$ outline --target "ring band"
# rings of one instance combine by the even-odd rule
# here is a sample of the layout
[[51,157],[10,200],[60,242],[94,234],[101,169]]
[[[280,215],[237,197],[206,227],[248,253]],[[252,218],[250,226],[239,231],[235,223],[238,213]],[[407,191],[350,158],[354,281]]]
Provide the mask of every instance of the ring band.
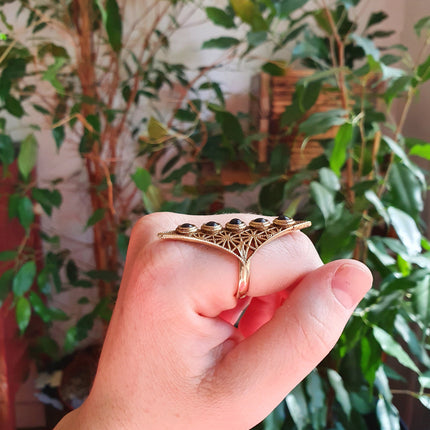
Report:
[[224,227],[220,224],[214,221],[207,222],[199,228],[195,225],[190,223],[185,223],[178,226],[174,231],[162,232],[157,235],[162,239],[167,239],[187,241],[209,245],[230,253],[240,260],[239,280],[235,298],[243,298],[248,294],[250,279],[250,260],[257,250],[265,244],[277,238],[290,233],[310,226],[312,222],[306,221],[296,221],[286,216],[282,215],[273,220],[272,222],[265,218],[260,217],[253,220],[247,225],[240,219],[234,218],[227,223]]

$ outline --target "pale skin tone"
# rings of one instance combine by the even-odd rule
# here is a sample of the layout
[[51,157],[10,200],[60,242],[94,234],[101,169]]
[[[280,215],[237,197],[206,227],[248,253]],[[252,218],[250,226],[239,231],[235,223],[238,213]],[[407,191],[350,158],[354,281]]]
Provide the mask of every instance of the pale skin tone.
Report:
[[[160,213],[144,217],[133,229],[122,283],[103,349],[96,378],[89,397],[80,408],[66,416],[54,430],[97,430],[180,429],[247,430],[259,423],[331,350],[356,306],[371,286],[373,276],[365,266],[355,260],[339,260],[323,265],[310,240],[299,231],[277,239],[264,246],[252,257],[249,296],[238,301],[235,297],[238,279],[238,260],[227,253],[203,245],[158,239],[157,232],[170,230],[187,221],[198,226],[211,220],[224,224],[235,216],[248,223],[257,216],[249,214],[223,215],[207,217],[188,216],[170,213]],[[240,313],[247,307],[237,329],[234,325]]]

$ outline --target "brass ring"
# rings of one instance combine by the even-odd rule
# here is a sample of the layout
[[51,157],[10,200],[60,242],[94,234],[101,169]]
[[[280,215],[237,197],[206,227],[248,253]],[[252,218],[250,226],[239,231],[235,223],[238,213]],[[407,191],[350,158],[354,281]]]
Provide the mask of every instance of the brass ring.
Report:
[[260,247],[272,240],[279,237],[310,226],[312,222],[306,221],[296,221],[286,216],[282,215],[270,221],[262,216],[253,220],[247,225],[241,220],[237,218],[233,218],[223,227],[218,223],[214,221],[207,222],[199,228],[195,225],[190,223],[185,223],[178,226],[174,231],[162,232],[157,235],[162,239],[167,239],[187,241],[195,243],[201,243],[212,246],[227,252],[239,259],[240,263],[239,279],[236,294],[237,299],[243,298],[248,294],[250,279],[250,259]]

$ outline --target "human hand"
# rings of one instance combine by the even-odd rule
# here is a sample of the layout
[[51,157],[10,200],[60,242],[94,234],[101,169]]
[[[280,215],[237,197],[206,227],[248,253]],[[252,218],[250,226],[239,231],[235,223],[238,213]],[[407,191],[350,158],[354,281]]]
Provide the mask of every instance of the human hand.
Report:
[[[201,225],[211,219],[225,225],[233,215],[205,217],[187,216],[170,213],[159,213],[146,216],[137,223],[132,232],[125,269],[117,301],[104,345],[94,385],[88,398],[81,407],[64,418],[55,429],[116,429],[186,429],[247,430],[260,422],[328,353],[336,342],[355,307],[371,286],[371,273],[365,266],[355,260],[341,260],[323,265],[310,240],[300,232],[294,232],[270,242],[257,251],[252,260],[248,297],[240,300],[235,298],[238,282],[238,260],[227,253],[202,245],[158,239],[157,233],[171,229],[185,222]],[[256,216],[240,214],[240,218],[247,223]],[[233,325],[246,306],[246,310],[237,327]]]

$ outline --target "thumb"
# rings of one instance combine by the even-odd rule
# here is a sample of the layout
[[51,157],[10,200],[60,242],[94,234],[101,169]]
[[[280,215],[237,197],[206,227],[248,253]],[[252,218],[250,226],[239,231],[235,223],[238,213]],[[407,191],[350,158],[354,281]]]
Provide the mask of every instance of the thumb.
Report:
[[294,289],[283,304],[275,313],[272,319],[250,336],[240,343],[219,362],[210,381],[212,389],[221,394],[231,393],[226,400],[227,406],[243,416],[237,417],[241,422],[259,422],[326,356],[336,343],[355,307],[371,287],[372,275],[367,267],[355,260],[339,260],[320,267],[307,275]]

